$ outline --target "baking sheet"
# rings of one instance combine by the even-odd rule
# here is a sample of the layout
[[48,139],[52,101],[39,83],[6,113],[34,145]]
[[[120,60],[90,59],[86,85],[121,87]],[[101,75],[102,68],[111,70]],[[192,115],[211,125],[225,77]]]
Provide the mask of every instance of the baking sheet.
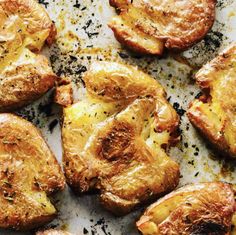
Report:
[[[228,159],[221,159],[218,153],[211,151],[204,139],[199,135],[189,122],[185,114],[188,104],[200,91],[194,83],[192,76],[197,69],[203,64],[214,57],[221,50],[231,43],[236,40],[236,0],[219,0],[217,4],[216,21],[213,28],[205,39],[189,50],[179,55],[166,55],[161,59],[154,57],[141,57],[131,53],[121,47],[114,38],[112,31],[107,27],[107,23],[115,11],[109,5],[107,0],[39,0],[44,5],[57,26],[58,34],[57,42],[50,48],[45,48],[44,52],[50,59],[55,72],[59,75],[65,75],[72,78],[75,92],[75,99],[79,99],[83,89],[81,77],[93,61],[102,60],[118,61],[136,66],[150,74],[160,82],[166,89],[169,99],[181,117],[182,141],[175,147],[170,150],[170,156],[180,164],[181,172],[180,186],[192,182],[219,180],[228,182],[236,183],[236,162]],[[135,222],[142,213],[142,208],[124,217],[117,218],[108,213],[100,206],[96,195],[77,197],[67,188],[64,192],[57,194],[54,200],[59,212],[59,217],[47,226],[60,228],[75,234],[124,235],[136,235]],[[52,103],[52,91],[33,104],[16,113],[31,121],[39,128],[60,162],[62,157],[60,130],[60,122],[61,112],[60,108]],[[19,233],[0,230],[1,235],[25,235],[33,233]]]

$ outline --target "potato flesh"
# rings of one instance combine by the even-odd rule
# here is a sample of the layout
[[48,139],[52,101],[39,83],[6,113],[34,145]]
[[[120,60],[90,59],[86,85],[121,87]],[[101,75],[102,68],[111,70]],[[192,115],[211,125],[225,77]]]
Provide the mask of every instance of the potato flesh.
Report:
[[205,93],[204,101],[197,99],[192,102],[187,113],[190,120],[216,147],[232,157],[236,156],[236,106],[236,98],[235,94],[236,78],[236,46],[233,45],[203,67],[196,75],[197,82],[204,91],[208,89],[209,91]]
[[220,182],[213,182],[211,183],[203,183],[188,185],[181,188],[160,199],[146,210],[144,214],[137,223],[137,227],[141,231],[143,235],[153,235],[180,234],[187,235],[195,233],[204,234],[210,234],[214,232],[225,234],[230,231],[231,224],[234,224],[234,194],[231,186]]
[[108,25],[114,30],[115,34],[116,35],[126,35],[121,38],[118,37],[120,36],[117,36],[118,41],[125,44],[129,47],[131,48],[135,48],[135,50],[141,53],[145,53],[161,55],[163,52],[164,48],[164,44],[162,41],[155,38],[147,35],[142,32],[143,31],[134,30],[132,27],[131,22],[130,22],[123,17],[113,17],[112,21]]
[[100,62],[92,65],[84,77],[87,92],[85,98],[69,107],[64,108],[64,120],[62,134],[64,153],[64,165],[68,183],[76,190],[82,193],[95,189],[100,190],[102,204],[108,209],[117,214],[126,214],[138,205],[175,186],[178,179],[178,165],[169,158],[162,147],[170,144],[171,134],[178,124],[178,117],[173,108],[165,99],[164,89],[152,78],[133,67],[111,62]]
[[0,194],[0,227],[6,228],[23,229],[29,229],[40,225],[52,220],[56,214],[56,210],[48,198],[47,195],[57,191],[63,189],[65,184],[64,177],[54,156],[36,128],[29,122],[12,114],[0,114]]
[[182,1],[162,0],[158,1],[152,0],[140,0],[126,1],[110,0],[110,4],[118,10],[118,16],[113,17],[109,25],[118,41],[122,44],[139,53],[146,54],[162,55],[164,47],[174,50],[182,50],[186,49],[202,39],[206,34],[213,24],[215,16],[215,6],[216,2],[214,0]]
[[[66,141],[70,139],[73,146],[67,146],[70,148],[80,149],[82,151],[86,144],[90,135],[96,127],[96,125],[105,120],[110,115],[114,114],[116,111],[114,104],[110,103],[101,102],[97,102],[97,100],[87,96],[86,100],[83,100],[78,103],[74,104],[70,107],[64,108],[64,125],[67,125],[68,130],[63,129],[63,137]],[[69,130],[73,130],[72,132]]]
[[33,53],[34,51],[39,52],[46,41],[51,43],[55,37],[56,32],[53,24],[43,7],[34,0],[17,0],[13,1],[5,0],[0,1],[0,40],[1,44],[0,53],[0,76],[1,80],[0,93],[0,111],[12,110],[27,104],[38,98],[47,91],[54,86],[55,79],[57,78],[49,64],[49,62],[45,56]]
[[[64,120],[65,124],[68,123],[72,123],[67,125],[76,130],[76,137],[74,136],[77,140],[76,148],[83,149],[89,137],[97,125],[117,112],[118,110],[113,103],[107,103],[99,101],[93,99],[88,97],[86,100],[82,101],[64,109]],[[154,150],[159,146],[163,144],[167,144],[170,137],[169,132],[165,131],[161,133],[154,132],[155,126],[154,117],[145,120],[144,126],[143,130],[141,134],[145,140],[146,144]],[[71,135],[67,131],[63,133],[64,138],[71,138],[75,133]]]
[[[34,0],[15,0],[17,1],[2,0],[0,3],[0,24],[2,27],[0,33],[0,35],[7,38],[8,35],[20,37],[25,46],[32,50],[40,51],[46,40],[50,37],[55,37],[55,35],[51,35],[53,28],[53,24],[47,13],[43,7]],[[5,41],[8,42],[8,40]]]

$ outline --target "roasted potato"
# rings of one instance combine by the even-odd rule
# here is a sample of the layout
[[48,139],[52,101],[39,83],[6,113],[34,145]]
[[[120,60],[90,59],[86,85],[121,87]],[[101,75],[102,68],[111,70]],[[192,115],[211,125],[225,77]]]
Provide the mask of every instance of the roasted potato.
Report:
[[190,121],[200,130],[215,147],[232,157],[236,157],[236,95],[235,91],[236,83],[236,45],[233,45],[203,67],[196,75],[197,84],[203,89],[203,95],[198,99],[194,100],[191,104],[187,113]]
[[111,62],[98,62],[93,64],[83,78],[86,86],[86,94],[82,100],[64,109],[64,118],[62,130],[62,136],[64,152],[64,168],[66,177],[69,184],[75,191],[82,193],[99,189],[101,201],[105,208],[118,215],[126,214],[138,206],[174,189],[177,185],[179,180],[179,168],[177,163],[167,156],[164,149],[177,139],[175,135],[179,120],[175,111],[165,98],[165,91],[159,83],[149,76],[133,67]]
[[189,235],[195,234],[214,235],[225,235],[230,234],[233,215],[235,210],[235,205],[234,192],[230,184],[218,182],[214,182],[210,183],[201,183],[185,186],[171,193],[150,206],[145,212],[144,214],[137,223],[137,227],[141,231],[143,235]]
[[159,55],[163,54],[164,49],[166,48],[170,50],[184,50],[190,47],[204,37],[213,25],[215,17],[215,10],[216,0],[184,0],[180,1],[164,0],[110,0],[110,4],[118,10],[118,16],[113,17],[109,25],[118,41],[129,48],[139,53]]
[[12,114],[2,113],[4,114],[0,114],[0,228],[10,228],[18,230],[31,229],[29,228],[38,227],[43,224],[52,220],[56,215],[56,210],[50,201],[48,195],[64,188],[65,182],[63,174],[57,161],[42,137],[39,131],[29,122]]
[[[31,50],[40,51],[45,42],[46,41],[50,46],[55,39],[56,33],[56,28],[54,24],[45,10],[36,0],[1,0],[0,3],[0,33],[1,39],[0,43],[7,49],[12,46],[16,48],[21,46],[22,44]],[[19,43],[21,40],[21,44],[17,44],[15,42],[16,39]]]
[[51,67],[49,66],[48,61],[45,57],[41,55],[37,55],[33,53],[28,49],[24,48],[14,62],[13,58],[10,60],[8,65],[0,65],[0,78],[1,82],[0,91],[0,111],[11,110],[20,107],[29,103],[38,98],[47,91],[54,86],[54,82],[57,77],[53,72]]
[[73,102],[73,92],[71,80],[67,77],[61,77],[60,79],[56,79],[58,80],[56,84],[55,94],[54,98],[54,102],[62,106],[68,106],[72,104]]
[[61,230],[51,229],[43,231],[41,231],[37,232],[36,235],[72,235],[72,234]]
[[57,77],[53,72],[46,57],[42,55],[35,54],[31,51],[40,51],[46,39],[49,45],[52,43],[55,37],[56,33],[55,27],[43,7],[38,4],[35,0],[1,0],[0,3],[0,111],[10,110],[25,105],[38,98],[47,91],[54,86],[54,82]]

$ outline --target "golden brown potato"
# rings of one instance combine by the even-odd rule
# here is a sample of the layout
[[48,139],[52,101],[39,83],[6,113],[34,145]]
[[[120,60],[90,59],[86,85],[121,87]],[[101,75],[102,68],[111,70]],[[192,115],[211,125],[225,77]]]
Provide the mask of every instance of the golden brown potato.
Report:
[[[0,34],[1,42],[4,45],[14,44],[14,40],[19,39],[20,38],[22,43],[26,47],[32,50],[40,51],[46,40],[50,46],[55,39],[56,33],[56,29],[54,23],[52,22],[44,8],[35,0],[0,0],[0,23],[1,29]],[[19,47],[22,45],[16,44],[15,47]]]
[[35,54],[31,51],[40,51],[46,39],[50,45],[53,41],[56,34],[55,27],[43,7],[38,4],[35,0],[1,0],[0,3],[0,83],[0,111],[12,109],[22,106],[38,98],[47,91],[54,86],[54,82],[57,77],[53,72],[46,57]]
[[57,77],[53,72],[51,67],[49,66],[48,61],[45,57],[41,55],[37,55],[28,50],[29,49],[24,48],[14,61],[12,57],[12,59],[8,61],[8,65],[4,64],[0,66],[0,111],[8,110],[23,106],[35,100],[54,86],[54,82]]
[[179,166],[167,156],[164,149],[176,138],[174,134],[179,120],[177,114],[165,98],[165,92],[159,83],[149,76],[133,67],[111,62],[99,62],[93,64],[84,77],[87,92],[82,100],[64,109],[64,119],[62,131],[62,136],[64,152],[64,169],[68,183],[74,190],[82,193],[96,189],[100,191],[101,202],[107,209],[118,215],[128,213],[138,205],[154,199],[175,188],[179,180]]
[[204,66],[196,75],[197,84],[202,88],[204,93],[200,98],[193,101],[190,105],[190,107],[187,113],[190,120],[211,142],[215,146],[222,151],[233,157],[236,157],[236,95],[235,91],[236,83],[236,45],[233,45],[209,63]]
[[68,106],[72,104],[73,102],[73,93],[72,84],[70,79],[66,77],[58,79],[57,86],[56,84],[56,89],[54,98],[54,102],[62,106]]
[[49,200],[47,196],[52,193],[64,188],[65,182],[63,174],[53,154],[45,142],[40,133],[31,123],[23,119],[12,114],[4,114],[0,114],[0,227],[3,228],[24,229],[29,229],[34,227],[38,227],[43,224],[52,220],[56,215],[56,210]]
[[72,234],[61,230],[49,229],[50,230],[40,231],[35,234],[37,235],[72,235]]
[[115,36],[120,43],[139,53],[161,55],[165,48],[172,50],[183,50],[188,48],[202,39],[213,25],[215,17],[215,8],[216,0],[184,0],[180,1],[164,0],[110,0],[110,4],[118,10],[119,15],[114,17],[109,24],[115,35]]
[[207,235],[224,235],[229,234],[231,227],[232,219],[235,208],[234,192],[230,184],[218,182],[214,182],[210,183],[201,183],[185,186],[167,195],[153,204],[146,210],[144,214],[137,223],[137,227],[141,231],[143,235],[180,235],[202,234]]

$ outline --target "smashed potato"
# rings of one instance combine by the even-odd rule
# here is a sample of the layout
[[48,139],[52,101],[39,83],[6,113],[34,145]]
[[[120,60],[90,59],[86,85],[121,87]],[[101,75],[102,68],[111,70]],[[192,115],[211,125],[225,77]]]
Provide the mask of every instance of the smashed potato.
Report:
[[139,53],[149,54],[162,55],[165,48],[172,50],[184,50],[190,47],[204,37],[213,25],[215,17],[215,10],[216,0],[186,0],[182,1],[162,0],[110,0],[110,4],[117,9],[119,15],[112,18],[112,19],[109,25],[118,41],[129,48]]
[[141,231],[143,235],[179,235],[179,234],[183,235],[200,234],[209,235],[216,234],[223,235],[230,234],[235,205],[234,192],[230,184],[218,182],[213,182],[211,183],[201,183],[185,186],[171,193],[150,206],[145,212],[144,214],[137,223],[137,227]]
[[65,182],[63,174],[57,161],[37,129],[29,122],[12,114],[0,114],[0,206],[0,228],[12,228],[18,230],[30,229],[34,227],[37,227],[52,220],[56,215],[56,209],[49,200],[48,195],[64,188]]
[[233,45],[203,67],[196,75],[197,84],[203,89],[203,94],[200,98],[195,100],[191,103],[187,114],[192,124],[197,127],[206,138],[217,148],[231,157],[236,157],[236,95],[235,91],[236,83],[236,45]]
[[[23,45],[31,50],[36,51],[40,51],[46,40],[49,45],[51,45],[55,39],[56,33],[56,29],[54,24],[45,10],[37,1],[33,0],[0,0],[0,23],[1,29],[0,33],[1,37],[1,43],[5,48],[10,50],[14,47],[17,48]],[[16,42],[21,42],[21,44],[17,44]]]
[[175,111],[165,98],[165,91],[158,82],[146,74],[133,67],[111,62],[97,62],[92,65],[83,78],[86,86],[86,93],[83,99],[72,105],[64,108],[64,118],[62,130],[62,137],[64,153],[64,168],[67,181],[74,190],[81,193],[96,190],[100,190],[100,199],[105,208],[118,215],[128,213],[136,207],[172,190],[177,186],[179,179],[179,168],[177,163],[167,156],[165,149],[177,139],[175,134],[179,119]]
[[47,91],[54,86],[54,82],[57,77],[53,72],[46,57],[42,55],[35,54],[31,51],[40,51],[45,42],[51,44],[55,38],[56,34],[55,26],[42,6],[38,4],[35,0],[1,0],[0,3],[0,111],[3,111],[17,108],[27,104],[38,98]]

